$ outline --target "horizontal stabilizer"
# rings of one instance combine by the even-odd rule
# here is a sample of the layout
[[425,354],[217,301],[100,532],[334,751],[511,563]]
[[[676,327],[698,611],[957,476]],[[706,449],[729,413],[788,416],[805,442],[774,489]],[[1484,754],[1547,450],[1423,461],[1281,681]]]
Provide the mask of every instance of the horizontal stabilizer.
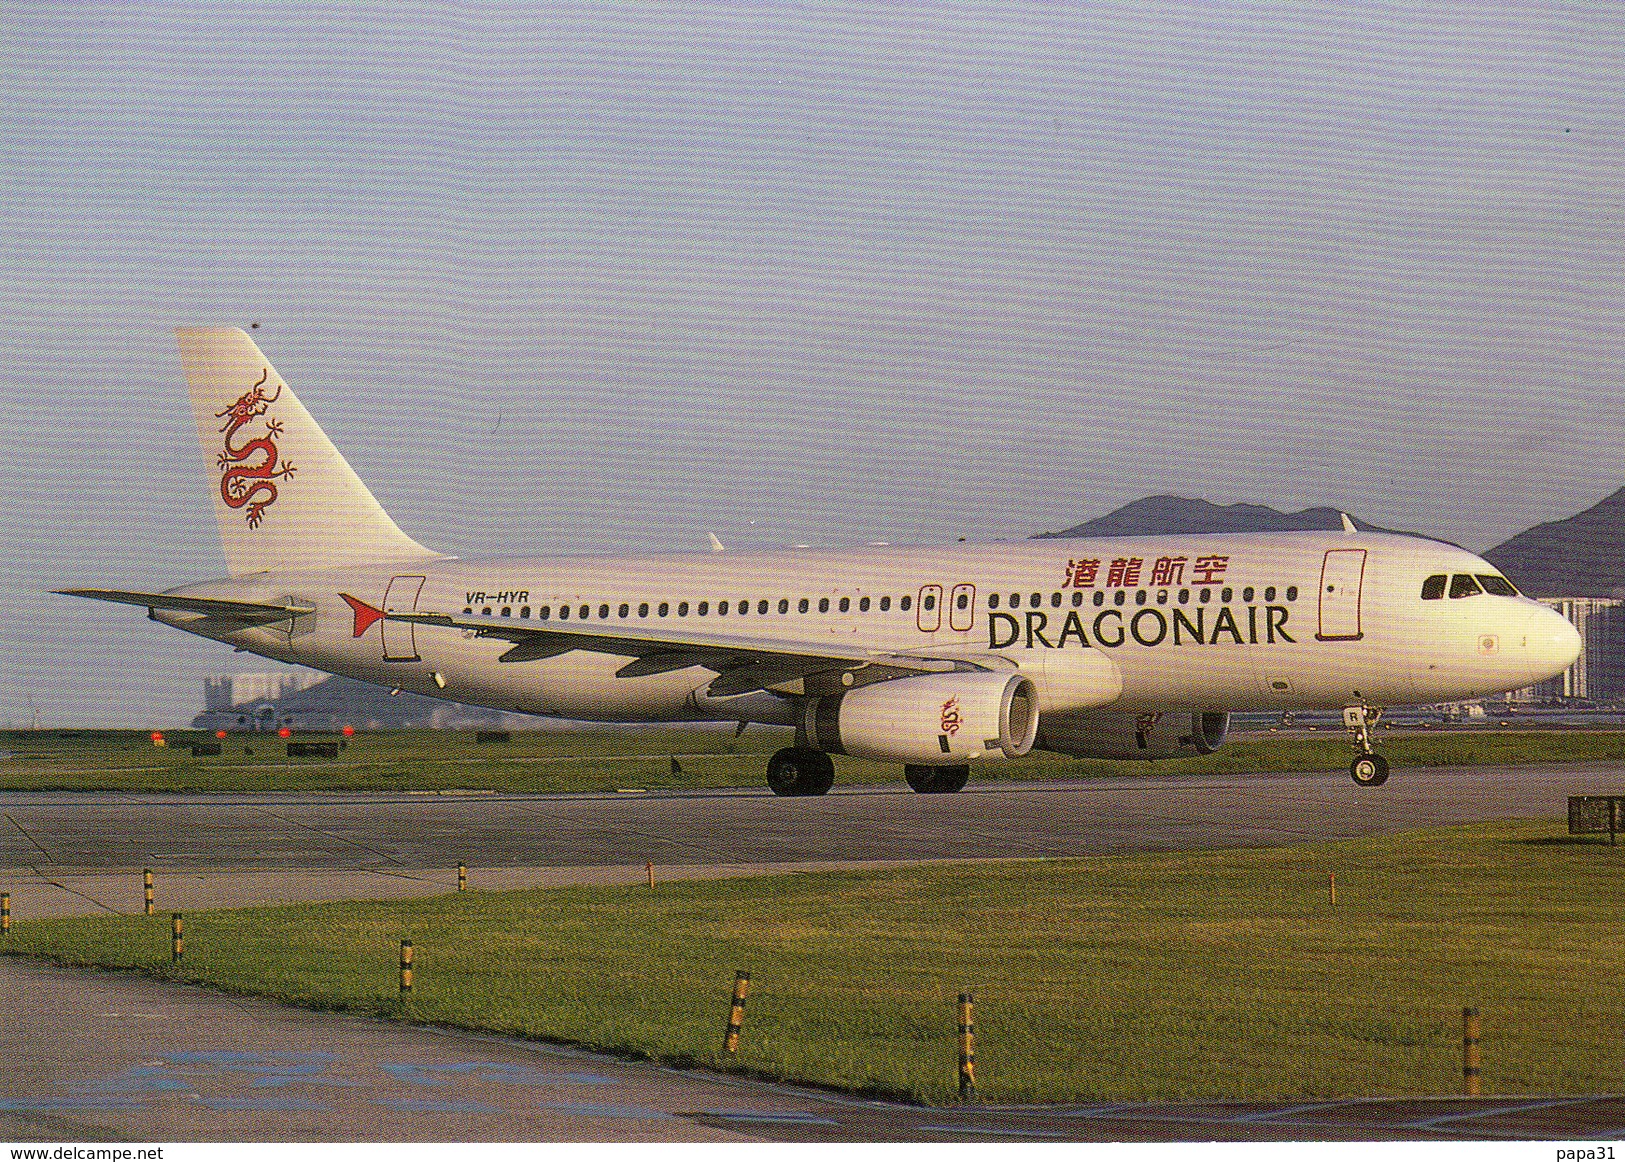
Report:
[[55,590],[61,594],[157,609],[196,613],[235,622],[244,628],[275,623],[315,612],[315,607],[303,604],[273,604],[180,596],[157,593],[93,589]]

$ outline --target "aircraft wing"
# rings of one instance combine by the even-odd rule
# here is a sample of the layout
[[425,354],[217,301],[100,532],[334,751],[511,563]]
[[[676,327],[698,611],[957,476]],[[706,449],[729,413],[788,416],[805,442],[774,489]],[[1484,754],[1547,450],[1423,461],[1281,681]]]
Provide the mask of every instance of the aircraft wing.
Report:
[[498,659],[506,664],[540,660],[581,649],[631,658],[616,674],[622,677],[651,676],[697,665],[720,673],[710,687],[712,695],[725,696],[763,689],[815,674],[864,670],[873,678],[899,677],[911,674],[993,669],[993,664],[970,658],[901,653],[838,642],[808,642],[649,627],[630,632],[623,626],[557,623],[542,626],[476,616],[422,612],[381,614],[391,620],[460,629],[476,636],[504,639],[516,643]]
[[145,607],[150,611],[159,609],[198,613],[234,628],[248,628],[285,621],[295,617],[315,612],[315,606],[297,603],[277,604],[191,597],[155,593],[94,589],[72,589],[53,592],[99,600]]

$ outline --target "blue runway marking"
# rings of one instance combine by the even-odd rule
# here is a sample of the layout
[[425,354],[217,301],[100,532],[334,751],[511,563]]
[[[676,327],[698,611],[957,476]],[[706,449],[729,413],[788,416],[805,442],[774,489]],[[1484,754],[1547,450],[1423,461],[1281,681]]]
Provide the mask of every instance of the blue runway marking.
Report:
[[329,1070],[337,1060],[336,1054],[320,1052],[274,1051],[249,1052],[228,1051],[169,1053],[163,1059],[178,1068],[196,1071],[209,1066],[222,1071],[254,1074],[251,1084],[254,1088],[285,1088],[295,1085],[321,1085],[333,1087],[347,1087],[363,1084],[357,1081],[327,1076]]
[[266,1098],[212,1098],[200,1099],[201,1104],[218,1111],[290,1111],[332,1112],[333,1106],[307,1098],[291,1097],[270,1097]]
[[1066,1138],[1071,1136],[1067,1131],[1028,1129],[980,1125],[961,1125],[939,1124],[937,1125],[921,1125],[916,1128],[922,1132],[961,1133],[970,1133],[996,1135],[1008,1137],[1043,1137]]
[[378,1104],[403,1112],[426,1113],[482,1113],[497,1114],[503,1112],[496,1107],[484,1103],[469,1101],[451,1101],[392,1099],[383,1099]]
[[537,1104],[540,1108],[563,1113],[586,1117],[640,1119],[664,1119],[674,1116],[666,1112],[640,1107],[609,1105],[593,1103],[545,1101]]
[[79,1084],[72,1087],[77,1093],[169,1092],[193,1088],[189,1082],[176,1076],[167,1068],[155,1067],[134,1067],[122,1073],[95,1081]]
[[701,1116],[727,1120],[805,1125],[822,1125],[837,1126],[838,1122],[807,1113],[797,1112],[781,1112],[750,1110],[707,1110],[702,1112]]
[[378,1067],[398,1080],[419,1086],[438,1087],[449,1085],[459,1076],[472,1076],[477,1080],[505,1085],[548,1086],[563,1084],[618,1084],[616,1079],[592,1073],[553,1073],[514,1063],[476,1061],[438,1064],[382,1063]]
[[13,1111],[113,1111],[146,1110],[149,1106],[147,1102],[125,1097],[98,1097],[86,1095],[77,1097],[56,1097],[0,1099],[0,1112]]

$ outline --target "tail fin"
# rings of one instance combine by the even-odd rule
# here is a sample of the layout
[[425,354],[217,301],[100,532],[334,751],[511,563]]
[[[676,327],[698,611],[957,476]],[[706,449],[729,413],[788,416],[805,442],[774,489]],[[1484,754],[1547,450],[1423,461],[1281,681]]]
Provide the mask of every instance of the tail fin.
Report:
[[228,568],[233,576],[261,572],[423,559],[438,556],[401,532],[245,332],[235,328],[177,329],[176,332],[206,462],[214,481],[214,502]]

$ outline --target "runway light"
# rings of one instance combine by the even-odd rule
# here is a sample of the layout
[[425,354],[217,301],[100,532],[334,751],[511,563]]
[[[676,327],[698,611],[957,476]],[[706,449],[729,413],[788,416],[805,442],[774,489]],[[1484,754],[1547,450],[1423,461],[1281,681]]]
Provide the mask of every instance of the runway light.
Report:
[[223,729],[215,731],[215,737],[218,739],[224,739],[228,737],[228,732]]
[[152,744],[156,747],[165,747],[167,744],[162,731],[153,731],[150,736]]
[[342,734],[347,738],[352,737],[356,731],[353,725],[346,724],[342,729]]
[[285,739],[290,738],[292,733],[291,729],[287,727],[281,727],[278,732],[279,737]]

